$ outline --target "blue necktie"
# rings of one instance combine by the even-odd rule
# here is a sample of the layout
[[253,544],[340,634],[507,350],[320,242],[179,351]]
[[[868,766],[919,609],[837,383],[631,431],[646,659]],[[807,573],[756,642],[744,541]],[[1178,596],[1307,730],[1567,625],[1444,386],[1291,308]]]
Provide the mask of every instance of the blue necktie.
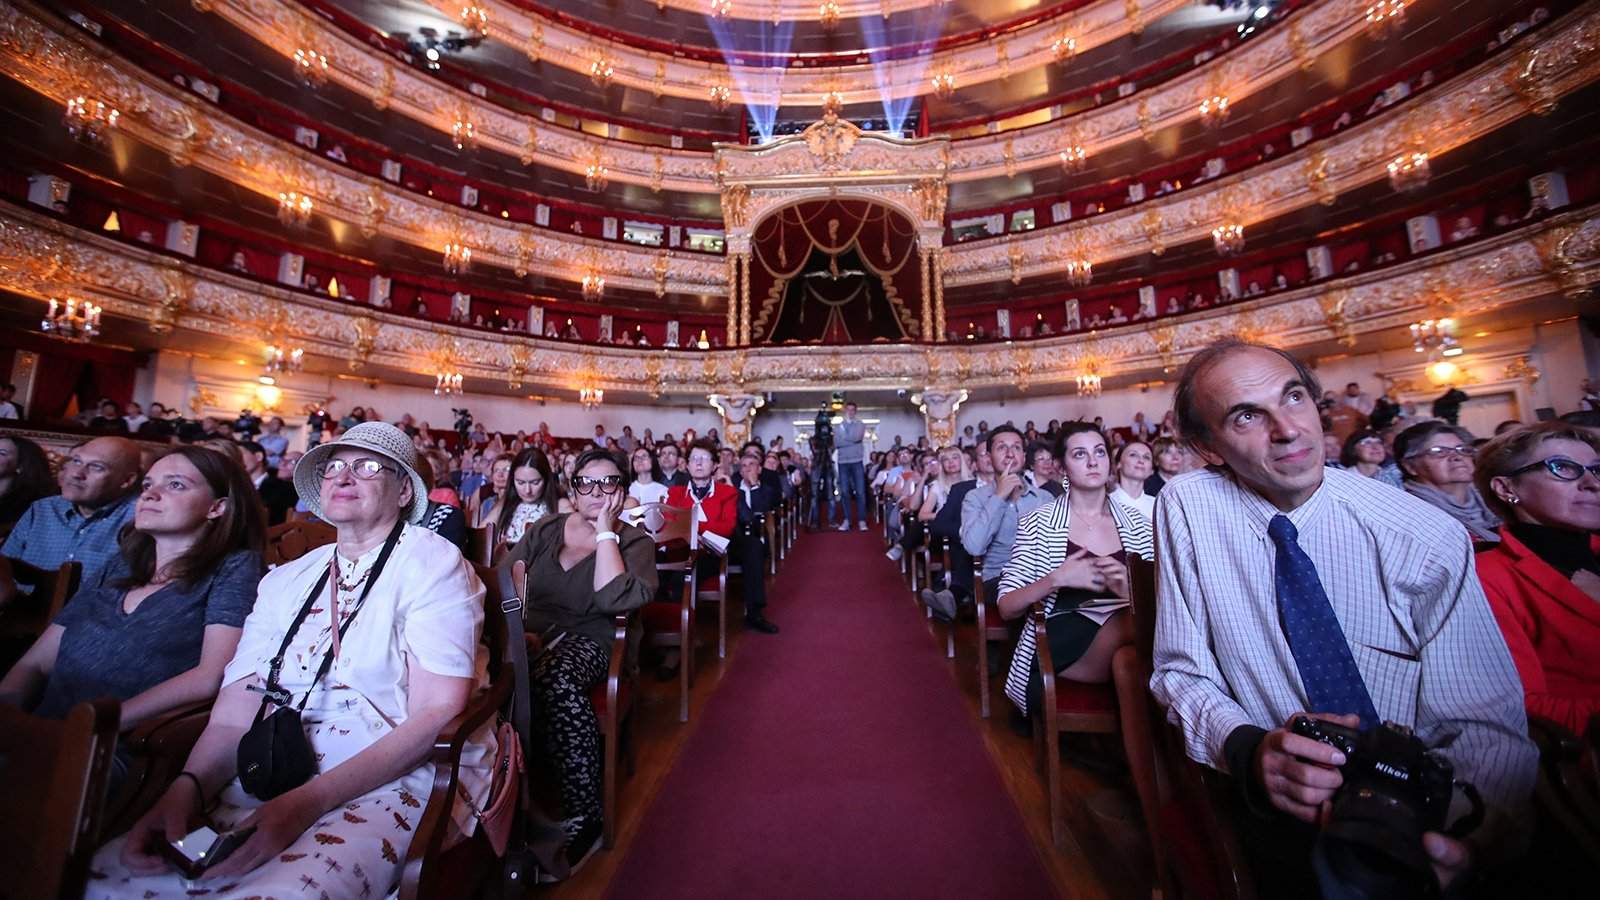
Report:
[[1270,522],[1267,530],[1276,548],[1276,592],[1283,630],[1301,676],[1309,704],[1308,712],[1359,715],[1362,730],[1378,724],[1378,717],[1339,622],[1324,590],[1313,562],[1297,543],[1297,529],[1287,516],[1278,514]]

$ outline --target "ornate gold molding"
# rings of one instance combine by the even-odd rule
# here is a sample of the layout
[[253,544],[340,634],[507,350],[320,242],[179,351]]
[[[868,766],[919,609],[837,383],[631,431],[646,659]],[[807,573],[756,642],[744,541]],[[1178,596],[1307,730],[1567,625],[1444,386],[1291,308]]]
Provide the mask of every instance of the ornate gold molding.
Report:
[[[1152,374],[1180,364],[1190,353],[1219,336],[1250,332],[1269,336],[1280,346],[1291,347],[1343,337],[1327,316],[1328,297],[1338,291],[1341,322],[1351,336],[1398,328],[1425,315],[1435,286],[1450,285],[1457,314],[1480,314],[1600,280],[1600,212],[1559,215],[1508,234],[1386,270],[1341,277],[1330,283],[1146,326],[1130,325],[1097,333],[1013,343],[954,345],[934,350],[921,345],[873,344],[850,348],[787,346],[704,352],[596,346],[581,348],[527,336],[485,333],[263,285],[69,227],[28,211],[0,208],[0,288],[39,299],[70,293],[101,305],[110,316],[149,321],[164,315],[179,277],[184,302],[170,311],[173,329],[250,344],[263,340],[257,310],[282,303],[284,335],[321,359],[346,360],[354,368],[381,366],[427,374],[426,358],[448,344],[463,373],[475,383],[505,384],[508,358],[521,359],[521,380],[530,385],[568,386],[573,372],[592,372],[595,384],[607,390],[679,395],[702,394],[711,386],[738,384],[743,392],[804,388],[847,381],[865,387],[902,387],[908,384],[957,384],[967,387],[1066,385],[1077,373],[1077,360],[1093,355],[1103,376]],[[1546,235],[1561,235],[1563,270],[1553,267],[1539,248]]]

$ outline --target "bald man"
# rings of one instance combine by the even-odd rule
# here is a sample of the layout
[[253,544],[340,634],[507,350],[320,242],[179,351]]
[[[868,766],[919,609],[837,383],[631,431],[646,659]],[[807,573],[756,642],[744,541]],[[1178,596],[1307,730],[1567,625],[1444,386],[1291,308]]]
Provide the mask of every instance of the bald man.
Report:
[[60,495],[37,500],[24,514],[0,550],[0,608],[17,595],[19,580],[27,584],[30,570],[53,570],[69,560],[83,564],[82,584],[95,584],[104,568],[118,557],[118,533],[132,516],[135,496],[142,476],[139,445],[123,437],[100,437],[72,449],[59,474]]

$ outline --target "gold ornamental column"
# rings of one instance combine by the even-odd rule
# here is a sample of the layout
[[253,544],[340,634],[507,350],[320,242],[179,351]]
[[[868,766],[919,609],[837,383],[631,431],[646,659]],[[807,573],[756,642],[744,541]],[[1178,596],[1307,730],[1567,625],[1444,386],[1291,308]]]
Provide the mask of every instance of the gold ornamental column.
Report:
[[750,273],[751,253],[747,251],[740,255],[742,259],[740,274],[740,284],[739,291],[741,316],[740,331],[740,344],[746,346],[751,343],[752,335],[752,316],[750,290]]
[[919,264],[922,296],[921,301],[920,336],[923,341],[931,341],[935,339],[931,334],[932,322],[932,295],[930,285],[930,270],[932,263],[933,252],[926,246],[919,246]]
[[935,332],[933,340],[937,342],[943,342],[947,333],[946,324],[943,277],[945,251],[943,247],[935,249],[933,256],[934,304],[934,326]]
[[924,416],[927,435],[931,446],[941,448],[954,443],[956,431],[956,412],[969,395],[964,389],[931,386],[912,396],[912,402],[917,404]]
[[722,440],[724,445],[736,447],[748,441],[756,411],[764,405],[764,396],[756,394],[712,394],[707,397],[709,403],[722,415]]
[[726,345],[731,347],[738,344],[739,299],[739,256],[730,252],[726,259],[728,277],[727,296],[728,302],[726,318]]

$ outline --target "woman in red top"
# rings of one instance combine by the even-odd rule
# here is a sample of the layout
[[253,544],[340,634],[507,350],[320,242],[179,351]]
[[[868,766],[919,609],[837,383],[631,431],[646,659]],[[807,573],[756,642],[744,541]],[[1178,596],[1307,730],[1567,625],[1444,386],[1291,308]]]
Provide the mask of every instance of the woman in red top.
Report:
[[699,510],[696,520],[696,536],[702,529],[728,539],[732,534],[737,520],[737,492],[729,483],[714,479],[717,460],[717,448],[708,438],[691,443],[688,455],[689,484],[670,487],[665,502],[674,507]]
[[1523,681],[1528,715],[1552,720],[1580,734],[1600,708],[1600,545],[1595,533],[1600,527],[1600,437],[1585,429],[1556,420],[1509,431],[1489,441],[1479,452],[1477,478],[1480,491],[1503,522],[1500,545],[1477,556],[1477,571]]

